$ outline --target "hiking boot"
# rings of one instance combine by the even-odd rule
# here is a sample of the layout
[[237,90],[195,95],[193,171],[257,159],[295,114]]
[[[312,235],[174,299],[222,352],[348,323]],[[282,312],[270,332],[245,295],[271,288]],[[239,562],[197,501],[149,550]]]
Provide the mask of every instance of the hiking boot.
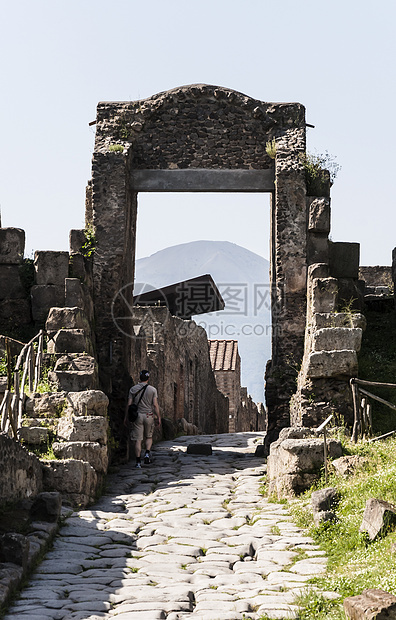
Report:
[[137,468],[141,468],[141,463],[140,462],[136,462],[135,468],[136,467]]
[[150,453],[147,452],[145,455],[144,460],[144,464],[148,464],[152,463],[152,462],[151,458]]

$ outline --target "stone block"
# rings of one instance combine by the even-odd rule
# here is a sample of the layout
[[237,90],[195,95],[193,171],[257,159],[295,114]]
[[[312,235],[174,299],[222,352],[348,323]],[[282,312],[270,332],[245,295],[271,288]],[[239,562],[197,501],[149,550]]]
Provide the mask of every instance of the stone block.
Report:
[[84,282],[86,275],[86,269],[84,256],[81,253],[73,252],[70,254],[69,271],[70,277],[79,279],[80,282]]
[[[278,497],[292,496],[309,488],[318,478],[324,462],[324,447],[323,440],[319,438],[307,437],[297,439],[293,438],[285,438],[281,437],[270,446],[270,452],[267,462],[267,470],[270,494],[276,493]],[[338,457],[343,453],[340,441],[330,439],[327,443],[328,453],[331,458]],[[283,437],[292,437],[300,429],[282,429]],[[303,436],[310,430],[306,429],[301,429]]]
[[64,288],[64,280],[69,276],[69,256],[68,252],[58,251],[36,251],[34,260],[35,274],[35,280],[37,285],[52,285]]
[[76,353],[72,353],[61,357],[56,361],[54,371],[50,371],[48,375],[50,381],[58,384],[61,390],[74,392],[79,391],[95,389],[98,383],[97,372],[97,366],[95,360],[92,356]]
[[322,197],[315,198],[309,197],[307,200],[309,211],[309,222],[308,226],[309,230],[320,233],[324,233],[328,234],[330,231],[330,199]]
[[80,329],[60,329],[48,342],[48,353],[92,353],[92,345],[84,330]]
[[76,416],[105,416],[107,415],[109,400],[107,396],[101,390],[88,390],[81,392],[69,392],[67,397],[69,412]]
[[81,282],[78,278],[65,278],[65,303],[66,307],[76,307],[84,309],[84,293],[83,286]]
[[312,327],[314,331],[324,328],[337,327],[345,327],[357,329],[358,328],[365,330],[367,324],[365,316],[363,314],[356,312],[333,312],[331,313],[315,313],[312,317]]
[[25,234],[24,230],[16,228],[0,228],[0,264],[12,264],[17,265],[22,263],[23,261],[25,245]]
[[[291,439],[279,440],[271,445],[268,460],[268,476],[270,480],[284,474],[307,473],[316,473],[322,466],[324,462],[324,443],[322,438],[307,438],[305,439]],[[330,458],[340,457],[342,453],[341,443],[337,440],[331,439],[327,441],[327,450]]]
[[81,308],[77,307],[51,307],[46,324],[46,331],[57,331],[61,329],[83,329],[87,331],[90,329],[89,324],[85,315]]
[[30,299],[6,299],[0,301],[0,324],[8,324],[12,323],[14,325],[26,325],[31,323],[32,319]]
[[269,481],[268,486],[268,492],[270,496],[274,494],[279,498],[289,497],[293,497],[307,490],[317,481],[319,477],[317,473],[298,473],[290,474],[286,473]]
[[329,259],[329,243],[327,235],[320,233],[309,232],[307,240],[307,254],[309,263],[328,263]]
[[73,441],[84,442],[96,442],[102,445],[106,445],[107,441],[108,425],[107,418],[103,416],[74,416],[69,414],[69,415],[62,417],[59,421],[57,433],[58,437],[63,440],[69,442]]
[[345,311],[346,307],[350,312],[360,312],[365,308],[364,299],[364,282],[361,280],[357,280],[349,278],[338,278],[337,308]]
[[71,253],[81,253],[82,247],[86,242],[86,238],[84,229],[71,229],[69,235],[69,245]]
[[176,437],[177,431],[176,425],[174,421],[168,418],[162,417],[162,437],[164,440],[168,440],[172,439]]
[[392,251],[392,277],[393,283],[395,283],[396,285],[396,249],[395,247]]
[[279,434],[278,441],[283,441],[287,439],[303,439],[313,437],[315,436],[313,429],[306,427],[298,427],[286,427],[282,429]]
[[339,351],[321,351],[309,353],[306,372],[306,378],[314,378],[337,377],[345,376],[350,377],[357,376],[358,369],[357,352],[352,350],[343,350]]
[[49,491],[57,491],[61,493],[63,497],[72,501],[74,505],[80,504],[84,506],[94,500],[98,479],[97,475],[94,469],[88,462],[84,462],[80,460],[56,460],[43,462],[43,474],[44,488]]
[[255,455],[255,457],[260,458],[264,458],[267,456],[267,452],[266,447],[264,444],[260,444],[256,446]]
[[50,308],[56,306],[58,307],[64,305],[64,286],[46,285],[36,285],[31,288],[32,312],[33,320],[40,323],[44,323],[46,321]]
[[371,540],[373,540],[378,536],[386,534],[390,529],[396,525],[396,506],[385,501],[373,498],[370,498],[366,503],[362,523],[359,530],[361,532],[366,532]]
[[53,418],[57,418],[65,410],[67,403],[66,399],[67,393],[65,392],[55,392],[53,393],[35,393],[27,398],[25,405],[26,414],[32,417],[39,417],[41,416]]
[[22,422],[22,427],[45,427],[51,432],[56,434],[59,420],[58,418],[54,418],[46,417],[42,418],[34,417],[25,417],[24,415]]
[[2,503],[9,502],[15,502],[35,495],[43,490],[42,485],[43,478],[40,460],[23,446],[5,433],[0,433],[0,495]]
[[312,345],[313,351],[329,351],[352,350],[359,351],[361,346],[362,334],[362,330],[358,328],[336,327],[322,328],[313,334]]
[[314,512],[313,517],[314,524],[317,528],[321,523],[329,521],[333,521],[337,520],[335,513],[329,510]]
[[18,429],[18,439],[23,442],[27,443],[29,445],[39,445],[47,443],[49,435],[47,427],[38,426],[34,426],[30,427],[24,426]]
[[336,308],[336,303],[338,291],[338,284],[336,278],[315,278],[312,283],[312,312],[315,313],[317,312],[324,313],[334,312]]
[[378,589],[363,590],[362,594],[344,599],[343,604],[344,610],[347,618],[351,620],[396,620],[396,597],[388,592]]
[[22,567],[23,571],[25,571],[28,565],[29,549],[29,539],[24,535],[17,533],[8,533],[0,536],[0,563],[9,562]]
[[62,498],[60,493],[56,492],[42,492],[34,498],[30,511],[31,518],[35,521],[56,522],[60,516],[62,504]]
[[313,263],[315,264],[311,264],[308,268],[308,280],[312,283],[314,279],[319,278],[328,278],[329,276],[329,267],[327,263]]
[[350,456],[343,456],[336,460],[332,461],[331,465],[337,474],[344,476],[352,475],[367,462],[367,458],[357,455],[352,455]]
[[339,499],[339,494],[336,488],[330,487],[329,488],[321,489],[312,493],[311,499],[311,503],[313,512],[329,511],[338,503]]
[[18,265],[0,265],[0,300],[15,299],[19,299],[26,298],[27,296],[25,289],[21,282],[19,269]]
[[351,278],[358,279],[359,275],[360,245],[359,243],[336,242],[330,242],[329,247],[329,260],[330,276],[336,278]]
[[56,442],[53,445],[53,450],[56,456],[61,459],[67,459],[80,460],[88,463],[99,473],[106,473],[108,465],[108,456],[107,447],[96,442],[81,441],[73,442],[75,441],[62,443]]
[[209,444],[205,444],[201,443],[193,444],[192,443],[188,445],[187,450],[187,454],[196,455],[208,456],[212,455],[212,446]]

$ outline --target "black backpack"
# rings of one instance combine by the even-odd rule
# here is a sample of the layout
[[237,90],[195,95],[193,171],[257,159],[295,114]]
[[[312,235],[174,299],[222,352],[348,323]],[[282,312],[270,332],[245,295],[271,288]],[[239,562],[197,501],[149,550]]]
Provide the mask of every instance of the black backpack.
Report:
[[[128,410],[128,419],[130,423],[134,423],[137,419],[138,415],[138,407],[141,400],[148,385],[146,385],[133,395],[133,399],[131,405],[129,405]],[[137,403],[134,402],[134,400],[139,393],[141,394],[139,399]]]

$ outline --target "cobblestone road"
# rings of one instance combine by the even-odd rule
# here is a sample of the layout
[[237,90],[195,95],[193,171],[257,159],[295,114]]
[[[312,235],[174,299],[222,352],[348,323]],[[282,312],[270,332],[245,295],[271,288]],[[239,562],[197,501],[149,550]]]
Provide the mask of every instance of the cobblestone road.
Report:
[[[214,436],[184,437],[157,445],[154,451],[154,463],[139,470],[132,463],[123,467],[119,473],[108,478],[108,491],[94,507],[73,513],[55,540],[54,546],[6,615],[4,620],[96,620],[115,617],[119,620],[183,620],[221,620],[258,619],[264,614],[270,618],[296,618],[295,596],[307,587],[305,582],[325,569],[326,560],[310,538],[292,522],[285,505],[270,503],[258,493],[266,465],[253,456],[259,433],[240,433]],[[213,456],[192,456],[186,454],[186,446],[192,442],[212,443]]]

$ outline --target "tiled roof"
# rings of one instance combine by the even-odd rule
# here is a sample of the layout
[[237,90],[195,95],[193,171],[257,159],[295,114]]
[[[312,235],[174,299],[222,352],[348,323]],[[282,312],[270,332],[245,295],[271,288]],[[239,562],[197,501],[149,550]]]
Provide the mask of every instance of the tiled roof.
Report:
[[209,340],[210,358],[213,371],[235,371],[238,358],[238,340]]

